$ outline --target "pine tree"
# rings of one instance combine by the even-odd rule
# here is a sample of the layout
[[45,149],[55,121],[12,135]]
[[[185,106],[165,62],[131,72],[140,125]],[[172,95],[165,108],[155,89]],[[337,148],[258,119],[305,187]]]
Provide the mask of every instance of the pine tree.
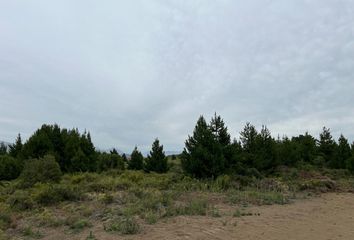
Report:
[[145,170],[149,172],[151,171],[154,172],[160,173],[164,173],[168,171],[168,168],[167,159],[163,150],[163,145],[160,145],[159,140],[156,138],[152,145],[152,150],[151,150],[149,155],[146,160],[145,165]]
[[247,122],[242,132],[240,132],[240,139],[243,151],[242,158],[243,163],[247,166],[252,168],[255,167],[257,144],[257,139],[258,133],[255,127],[248,122]]
[[123,153],[122,156],[123,162],[126,163],[128,162],[127,157],[125,153]]
[[254,153],[256,148],[256,139],[258,134],[256,128],[248,122],[247,122],[243,130],[240,134],[240,138],[243,149],[248,153]]
[[135,147],[131,154],[131,158],[129,162],[128,160],[128,169],[133,170],[142,170],[143,168],[143,164],[144,158],[140,151],[139,152],[137,147]]
[[277,152],[278,164],[289,166],[295,166],[297,162],[299,162],[301,159],[300,144],[295,141],[294,138],[291,141],[288,137],[284,137],[282,140],[277,143]]
[[326,164],[331,167],[334,168],[338,167],[337,164],[338,166],[335,156],[336,144],[332,137],[331,132],[330,134],[330,129],[323,127],[323,130],[321,134],[320,135],[319,145],[318,149],[320,154],[324,159]]
[[231,137],[229,133],[228,134],[228,129],[220,115],[218,115],[215,113],[213,118],[211,120],[209,127],[215,139],[220,146],[225,160],[225,166],[229,171],[237,166],[240,160],[240,155],[239,146],[235,141],[232,145],[231,142]]
[[277,164],[276,160],[277,160],[276,156],[275,141],[272,137],[270,132],[268,128],[266,126],[262,126],[261,132],[257,135],[256,140],[256,158],[254,163],[254,167],[259,170],[267,170],[272,168],[276,166]]
[[305,135],[299,135],[298,137],[294,137],[292,138],[292,142],[294,142],[297,144],[299,153],[300,153],[301,161],[309,163],[314,163],[314,161],[316,154],[316,139],[307,132],[306,131]]
[[211,131],[218,142],[224,147],[225,147],[231,144],[231,138],[227,128],[223,120],[219,114],[217,117],[216,113],[215,113],[213,118],[211,119],[210,128]]
[[9,146],[9,153],[12,157],[17,158],[21,157],[21,155],[23,147],[21,136],[19,133],[16,139],[15,144]]
[[193,136],[189,136],[185,143],[185,147],[183,152],[181,155],[181,161],[183,170],[188,174],[198,178],[214,178],[221,174],[225,172],[225,160],[223,155],[221,146],[218,141],[216,141],[212,132],[206,122],[202,115],[198,120],[193,133]]
[[338,140],[338,146],[336,156],[337,158],[336,163],[336,167],[342,169],[346,168],[346,167],[348,160],[351,156],[351,149],[347,139],[341,134]]

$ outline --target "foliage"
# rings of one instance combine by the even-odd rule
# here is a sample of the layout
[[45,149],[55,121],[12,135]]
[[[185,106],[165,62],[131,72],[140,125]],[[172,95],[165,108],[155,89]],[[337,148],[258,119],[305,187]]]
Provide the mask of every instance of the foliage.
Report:
[[336,142],[334,141],[329,128],[323,127],[323,131],[320,135],[319,144],[318,150],[321,157],[322,156],[323,157],[326,164],[326,165],[334,168],[338,167],[338,165],[336,161],[337,160],[335,156],[336,150]]
[[19,133],[16,139],[15,144],[9,146],[9,153],[12,157],[17,158],[22,158],[22,152],[23,146],[21,136]]
[[62,174],[59,165],[55,160],[53,156],[47,155],[43,157],[44,158],[27,160],[24,166],[24,168],[20,176],[21,184],[24,187],[30,187],[39,182],[41,183],[52,182],[59,182]]
[[144,158],[140,151],[139,151],[136,146],[131,154],[131,158],[128,162],[128,169],[133,170],[143,170]]
[[99,172],[106,171],[110,169],[115,169],[124,170],[125,168],[125,166],[123,158],[117,153],[100,153],[98,156],[97,169]]
[[22,166],[21,161],[8,155],[0,155],[0,181],[3,180],[10,180],[15,179],[20,175],[22,168]]
[[53,185],[45,184],[41,184],[43,185],[38,185],[34,194],[33,198],[38,204],[43,205],[50,205],[58,203],[64,201],[77,201],[81,199],[82,197],[82,193],[80,189],[76,187],[69,186],[57,184]]
[[96,168],[96,152],[89,133],[80,134],[77,129],[68,130],[64,128],[62,130],[58,125],[44,125],[33,134],[26,142],[23,146],[21,153],[24,159],[33,158],[41,158],[48,154],[54,155],[59,164],[62,171],[64,172],[87,171],[94,171]]
[[200,116],[195,127],[194,131],[192,136],[189,136],[185,143],[185,148],[181,156],[181,160],[182,166],[185,172],[190,175],[194,177],[201,178],[214,178],[221,174],[225,171],[225,158],[224,158],[222,145],[218,142],[211,129],[206,122],[203,116]]
[[145,170],[149,172],[151,172],[164,173],[168,171],[168,168],[167,159],[163,150],[163,145],[160,146],[159,140],[155,139],[154,143],[152,145],[152,151],[151,149],[150,154],[147,158],[145,162]]
[[105,225],[105,230],[111,232],[116,232],[127,235],[135,234],[139,232],[140,230],[140,226],[137,221],[133,218],[129,217],[125,217],[127,218],[122,218],[116,219],[112,221],[106,226]]

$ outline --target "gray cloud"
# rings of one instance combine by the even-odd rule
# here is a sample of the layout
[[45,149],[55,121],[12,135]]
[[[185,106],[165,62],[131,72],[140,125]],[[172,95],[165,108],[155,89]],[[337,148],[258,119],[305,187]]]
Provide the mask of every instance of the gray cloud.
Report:
[[216,111],[223,116],[235,138],[247,120],[258,126],[266,123],[275,135],[280,134],[294,135],[308,131],[316,136],[324,125],[330,127],[336,137],[342,132],[353,141],[354,107],[354,2],[350,0],[286,0],[265,0],[179,1],[175,0],[133,1],[51,1],[39,0],[27,2],[14,0],[0,2],[0,140],[12,141],[19,131],[26,138],[43,123],[57,123],[64,127],[77,127],[90,130],[95,144],[101,148],[117,147],[129,152],[136,144],[144,150],[149,148],[153,138],[158,137],[168,150],[181,150],[185,139],[192,131],[196,120],[201,113],[208,118]]

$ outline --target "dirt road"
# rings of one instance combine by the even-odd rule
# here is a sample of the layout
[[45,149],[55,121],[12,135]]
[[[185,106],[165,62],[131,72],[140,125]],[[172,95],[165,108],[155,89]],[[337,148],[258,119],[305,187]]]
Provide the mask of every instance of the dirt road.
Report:
[[[354,194],[339,194],[332,193],[325,194],[320,197],[304,200],[299,200],[292,204],[284,205],[276,205],[246,208],[247,213],[254,213],[252,216],[233,217],[232,214],[235,209],[224,209],[229,216],[217,217],[182,217],[172,218],[154,225],[145,226],[143,232],[137,235],[131,236],[121,236],[105,233],[101,226],[94,227],[94,233],[97,239],[101,240],[114,239],[179,239],[199,240],[218,239],[229,240],[233,239],[248,240],[335,240],[339,239],[354,240]],[[74,239],[85,239],[88,233],[86,232],[79,236],[70,236]],[[61,238],[69,239],[67,235]],[[48,238],[54,240],[53,236]]]

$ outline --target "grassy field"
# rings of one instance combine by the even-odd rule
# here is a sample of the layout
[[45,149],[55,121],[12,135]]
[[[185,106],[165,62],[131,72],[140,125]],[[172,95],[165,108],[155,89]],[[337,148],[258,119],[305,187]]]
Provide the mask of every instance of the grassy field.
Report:
[[[87,173],[67,174],[62,177],[60,182],[55,184],[41,183],[29,188],[21,188],[18,181],[0,182],[0,239],[39,239],[47,237],[55,231],[64,232],[68,237],[87,232],[86,239],[95,239],[95,226],[102,225],[107,234],[120,235],[143,234],[145,226],[155,224],[166,219],[178,216],[203,216],[217,218],[227,215],[234,218],[247,215],[258,214],[247,211],[249,206],[275,204],[284,204],[291,203],[294,199],[310,197],[322,192],[337,191],[344,192],[354,190],[354,180],[343,171],[332,171],[326,170],[318,171],[291,169],[282,169],[273,177],[269,178],[265,177],[261,178],[238,176],[221,176],[214,180],[196,180],[175,171],[164,174],[147,173],[136,171],[110,171],[99,174],[95,173]],[[229,207],[226,212],[225,206]]]

